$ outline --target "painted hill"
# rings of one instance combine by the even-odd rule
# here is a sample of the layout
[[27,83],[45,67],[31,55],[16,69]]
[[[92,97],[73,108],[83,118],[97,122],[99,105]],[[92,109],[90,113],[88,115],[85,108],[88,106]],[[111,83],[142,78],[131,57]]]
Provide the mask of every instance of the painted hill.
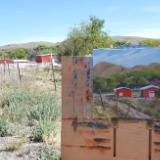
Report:
[[96,64],[93,69],[93,75],[96,76],[108,77],[112,74],[122,72],[126,70],[125,68],[119,65],[115,65],[110,63],[105,62],[101,62],[101,63]]
[[149,65],[146,66],[142,65],[138,65],[131,68],[126,68],[122,66],[109,63],[105,62],[101,62],[101,63],[96,64],[93,69],[93,75],[96,76],[104,77],[108,77],[113,74],[120,73],[130,72],[134,71],[147,70],[158,70],[159,72],[160,68],[160,63],[153,63]]

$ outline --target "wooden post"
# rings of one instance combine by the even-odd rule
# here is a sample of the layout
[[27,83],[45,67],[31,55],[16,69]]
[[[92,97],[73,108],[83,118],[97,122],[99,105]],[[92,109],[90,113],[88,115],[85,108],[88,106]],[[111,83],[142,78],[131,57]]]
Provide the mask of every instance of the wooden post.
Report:
[[6,68],[5,55],[4,57],[4,74],[5,76]]
[[10,67],[8,62],[8,71],[10,77]]
[[19,80],[21,81],[21,74],[19,64],[17,61],[17,68]]
[[57,90],[56,82],[55,75],[53,62],[53,58],[51,54],[51,62],[52,74],[54,83],[55,91]]

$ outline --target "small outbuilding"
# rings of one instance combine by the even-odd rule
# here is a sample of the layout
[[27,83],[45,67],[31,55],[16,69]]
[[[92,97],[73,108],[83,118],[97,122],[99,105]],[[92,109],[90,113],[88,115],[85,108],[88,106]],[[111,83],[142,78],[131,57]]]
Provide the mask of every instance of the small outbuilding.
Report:
[[126,87],[121,87],[114,89],[114,92],[116,96],[118,96],[131,97],[132,95],[132,90],[130,88]]
[[52,54],[43,54],[39,55],[36,55],[35,60],[37,63],[50,63],[51,62],[53,58],[51,57],[53,57]]
[[155,85],[150,85],[140,88],[140,96],[145,98],[149,97],[147,98],[154,98],[156,96],[156,92],[160,90],[160,87],[159,87]]

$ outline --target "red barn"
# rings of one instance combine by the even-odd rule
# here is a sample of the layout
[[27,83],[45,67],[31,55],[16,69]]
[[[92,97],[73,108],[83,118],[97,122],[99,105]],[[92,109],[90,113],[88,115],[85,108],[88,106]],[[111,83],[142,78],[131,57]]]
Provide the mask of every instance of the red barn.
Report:
[[120,96],[131,97],[132,95],[132,90],[130,88],[124,87],[119,87],[118,89],[117,87],[114,91],[116,96]]
[[140,88],[140,96],[143,97],[148,98],[146,97],[152,98],[156,97],[155,96],[156,91],[159,91],[160,89],[158,86],[153,85],[150,85]]
[[36,55],[35,60],[37,63],[50,63],[52,60],[52,54],[44,54],[42,55]]
[[5,58],[1,59],[0,60],[0,64],[13,64],[14,63],[13,60],[9,59],[5,59],[7,58],[3,59]]

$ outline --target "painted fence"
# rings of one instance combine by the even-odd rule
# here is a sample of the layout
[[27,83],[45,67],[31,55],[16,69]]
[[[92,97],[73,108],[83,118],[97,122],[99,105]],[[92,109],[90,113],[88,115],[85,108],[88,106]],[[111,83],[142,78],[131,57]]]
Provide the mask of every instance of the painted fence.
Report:
[[92,118],[92,106],[93,101],[92,86],[92,58],[88,57],[62,57],[62,80],[63,78],[62,86],[62,142],[61,146],[62,150],[62,160],[160,160],[160,127],[159,122],[152,122],[144,120],[113,120],[110,122],[106,120],[98,120]]

